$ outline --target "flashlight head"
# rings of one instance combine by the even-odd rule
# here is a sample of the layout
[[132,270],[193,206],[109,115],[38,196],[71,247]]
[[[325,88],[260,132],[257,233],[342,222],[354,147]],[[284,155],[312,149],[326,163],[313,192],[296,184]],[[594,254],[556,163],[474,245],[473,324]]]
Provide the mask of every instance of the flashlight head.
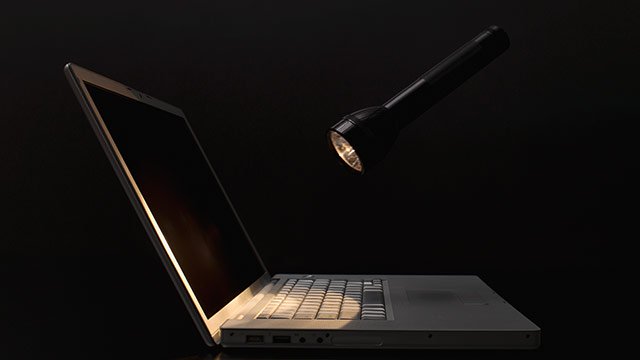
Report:
[[339,122],[330,128],[327,133],[327,137],[330,149],[347,168],[356,173],[362,174],[385,157],[397,137],[398,129],[397,123],[388,109],[381,106],[362,109],[346,116]]

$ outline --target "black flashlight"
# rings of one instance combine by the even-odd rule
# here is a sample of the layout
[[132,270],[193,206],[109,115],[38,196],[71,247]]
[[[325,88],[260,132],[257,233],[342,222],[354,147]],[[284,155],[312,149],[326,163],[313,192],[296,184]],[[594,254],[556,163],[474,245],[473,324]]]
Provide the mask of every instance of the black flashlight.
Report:
[[327,133],[330,148],[349,169],[362,174],[381,160],[390,149],[400,130],[418,117],[501,54],[509,47],[509,39],[505,31],[496,26],[491,26],[468,42],[421,76],[409,86],[394,96],[383,105],[361,109],[346,116],[339,122],[331,127]]

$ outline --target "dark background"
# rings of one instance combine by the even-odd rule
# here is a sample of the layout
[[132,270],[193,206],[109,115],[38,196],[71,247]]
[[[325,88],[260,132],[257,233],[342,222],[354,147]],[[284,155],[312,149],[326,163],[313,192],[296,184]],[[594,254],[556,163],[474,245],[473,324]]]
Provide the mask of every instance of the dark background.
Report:
[[[640,44],[639,7],[637,1],[360,1],[280,1],[272,4],[244,1],[177,2],[169,6],[155,2],[19,2],[7,4],[0,15],[0,160],[2,164],[0,266],[0,358],[113,356],[176,357],[204,354],[205,349],[61,72],[69,60],[183,108],[271,272],[476,274],[543,329],[543,348],[533,352],[426,352],[380,353],[384,356],[538,357],[568,352],[616,351],[621,345],[632,283],[623,283],[626,265],[634,263],[627,245],[637,239],[629,230],[638,213],[630,173],[637,168],[637,151]],[[349,111],[380,104],[491,23],[504,27],[511,37],[512,48],[403,131],[388,158],[364,177],[355,177],[343,170],[326,149],[324,131]],[[339,356],[335,354],[262,352],[237,356]],[[371,357],[379,353],[347,352],[346,356]]]

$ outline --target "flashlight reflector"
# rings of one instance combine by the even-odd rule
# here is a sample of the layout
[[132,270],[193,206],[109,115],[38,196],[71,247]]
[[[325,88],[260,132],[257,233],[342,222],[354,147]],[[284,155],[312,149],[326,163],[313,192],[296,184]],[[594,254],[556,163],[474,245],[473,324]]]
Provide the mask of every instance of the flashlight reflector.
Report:
[[362,163],[358,155],[355,150],[347,140],[338,133],[334,131],[330,131],[330,140],[332,144],[334,149],[341,159],[350,167],[354,170],[358,172],[362,172],[363,168]]

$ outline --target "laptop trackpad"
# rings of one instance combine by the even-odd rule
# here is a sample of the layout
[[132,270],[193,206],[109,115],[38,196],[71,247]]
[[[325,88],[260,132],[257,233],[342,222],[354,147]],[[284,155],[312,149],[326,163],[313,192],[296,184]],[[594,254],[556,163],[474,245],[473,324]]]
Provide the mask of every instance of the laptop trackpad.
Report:
[[429,290],[421,289],[411,290],[407,289],[406,293],[409,303],[416,306],[424,306],[430,304],[439,304],[441,305],[448,304],[482,305],[487,303],[478,293],[471,291],[466,291],[462,292],[450,290]]

